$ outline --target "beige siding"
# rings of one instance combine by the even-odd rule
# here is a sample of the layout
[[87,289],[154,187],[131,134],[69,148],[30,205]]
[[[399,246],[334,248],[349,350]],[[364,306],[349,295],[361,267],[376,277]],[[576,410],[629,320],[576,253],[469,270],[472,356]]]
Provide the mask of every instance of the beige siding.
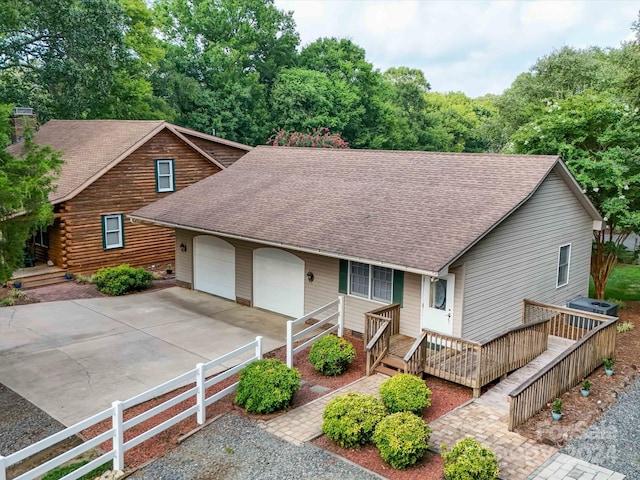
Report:
[[[336,299],[338,295],[339,271],[339,259],[288,250],[286,250],[302,259],[305,263],[305,271],[311,271],[314,275],[314,282],[305,281],[305,314]],[[254,249],[264,247],[264,245],[233,239],[224,239],[236,247],[236,295],[239,300],[249,300],[252,304],[252,283],[253,253]],[[419,331],[420,311],[420,288],[421,276],[413,274],[405,273],[404,300],[401,315],[401,333],[416,337]],[[345,305],[345,327],[362,333],[364,322],[364,313],[381,306],[383,304],[352,296],[346,296]],[[176,250],[176,279],[192,285],[193,237],[198,234],[183,230],[176,230],[176,244],[183,242],[189,247],[186,254]]]
[[[193,238],[198,234],[194,232],[185,230],[176,230],[175,253],[175,272],[176,280],[193,286]],[[180,246],[183,242],[187,247],[187,251],[183,253],[180,249]]]
[[[592,220],[565,183],[556,173],[552,172],[532,198],[502,224],[460,259],[455,266],[464,265],[463,321],[462,337],[481,340],[521,323],[522,299],[527,298],[556,305],[564,305],[570,298],[588,293],[589,272],[592,237]],[[569,285],[556,289],[558,252],[560,245],[571,243]]]

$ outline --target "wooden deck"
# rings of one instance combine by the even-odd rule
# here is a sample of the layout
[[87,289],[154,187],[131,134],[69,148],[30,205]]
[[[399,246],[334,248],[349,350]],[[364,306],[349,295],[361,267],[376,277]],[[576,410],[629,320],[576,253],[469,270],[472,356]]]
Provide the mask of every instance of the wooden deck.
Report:
[[559,355],[575,343],[575,341],[555,336],[549,336],[548,343],[548,349],[525,366],[508,375],[506,379],[502,380],[479,397],[476,402],[496,409],[505,414],[509,414],[509,405],[508,394],[527,380],[551,363]]
[[389,354],[401,358],[403,358],[409,350],[415,341],[415,338],[400,334],[390,336]]

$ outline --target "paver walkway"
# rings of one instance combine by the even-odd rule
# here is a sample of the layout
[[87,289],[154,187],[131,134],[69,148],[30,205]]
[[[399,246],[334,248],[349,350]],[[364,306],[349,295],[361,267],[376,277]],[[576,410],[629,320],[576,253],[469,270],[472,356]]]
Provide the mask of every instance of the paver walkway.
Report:
[[560,479],[583,480],[623,480],[625,475],[595,465],[565,454],[557,453],[541,466],[530,476],[528,480],[543,480]]
[[323,412],[328,402],[338,395],[348,392],[377,395],[381,383],[389,377],[379,374],[362,378],[311,402],[290,411],[283,415],[268,421],[259,421],[260,426],[269,432],[296,445],[300,445],[321,435],[322,419]]

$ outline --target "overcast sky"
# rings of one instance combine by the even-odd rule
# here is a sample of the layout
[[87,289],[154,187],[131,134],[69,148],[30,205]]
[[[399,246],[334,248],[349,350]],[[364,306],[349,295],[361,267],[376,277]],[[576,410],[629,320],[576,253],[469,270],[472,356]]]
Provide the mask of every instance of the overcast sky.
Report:
[[604,47],[618,47],[622,41],[632,39],[631,25],[638,17],[640,2],[628,1],[565,1],[481,1],[451,0],[447,1],[425,0],[416,1],[360,0],[274,0],[278,8],[293,12],[303,46],[321,37],[348,38],[365,49],[369,61],[382,71],[395,66],[408,66],[423,70],[434,91],[461,91],[474,98],[490,92],[498,94],[508,87],[518,74],[528,70],[536,59],[566,45],[577,47],[599,46]]

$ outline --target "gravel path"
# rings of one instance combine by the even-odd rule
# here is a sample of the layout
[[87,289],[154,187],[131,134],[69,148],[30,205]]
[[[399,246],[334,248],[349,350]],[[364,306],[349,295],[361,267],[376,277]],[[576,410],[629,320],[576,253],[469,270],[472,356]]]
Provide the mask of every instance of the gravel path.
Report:
[[625,392],[620,395],[616,404],[606,411],[602,416],[599,421],[592,425],[581,435],[564,448],[562,452],[586,461],[624,474],[630,479],[640,479],[640,450],[638,446],[640,442],[640,377],[638,377],[633,385]]
[[312,445],[307,444],[296,446],[262,430],[254,421],[234,413],[229,413],[211,424],[162,457],[141,469],[129,478],[136,479],[159,480],[221,480],[225,479],[244,480],[306,480],[335,480],[339,479],[362,480],[375,480],[381,478]]

